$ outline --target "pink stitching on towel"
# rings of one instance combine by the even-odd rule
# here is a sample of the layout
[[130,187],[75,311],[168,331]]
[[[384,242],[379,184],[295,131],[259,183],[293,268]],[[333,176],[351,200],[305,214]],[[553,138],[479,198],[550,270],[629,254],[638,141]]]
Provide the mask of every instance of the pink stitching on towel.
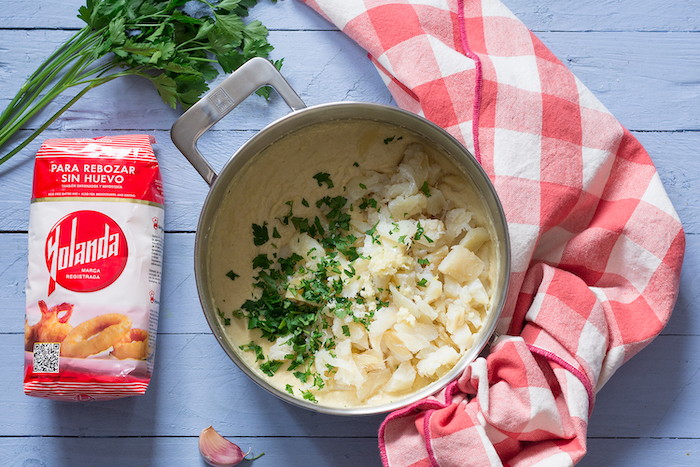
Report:
[[478,135],[479,129],[479,117],[481,98],[482,74],[482,69],[480,60],[478,56],[472,52],[468,44],[466,33],[464,15],[464,0],[458,0],[458,17],[461,42],[466,56],[474,60],[476,75],[474,104],[473,107],[473,118],[472,122],[474,147],[474,156],[481,165],[481,157],[479,147]]
[[[380,425],[378,436],[379,444],[380,456],[384,465],[389,465],[386,447],[384,432],[389,421],[397,418],[401,418],[410,414],[413,412],[417,413],[421,410],[428,410],[424,417],[424,432],[429,432],[429,422],[430,416],[436,410],[445,408],[451,405],[454,392],[458,391],[457,387],[458,381],[454,380],[445,387],[444,394],[445,399],[444,403],[434,399],[423,399],[408,406],[390,413]],[[424,439],[428,456],[432,466],[439,467],[432,448],[430,436],[426,436]]]
[[546,358],[554,362],[577,377],[581,382],[587,391],[589,404],[589,417],[593,408],[594,400],[594,391],[591,383],[585,374],[555,354],[549,351],[530,344],[527,344],[528,349],[534,354],[536,354]]

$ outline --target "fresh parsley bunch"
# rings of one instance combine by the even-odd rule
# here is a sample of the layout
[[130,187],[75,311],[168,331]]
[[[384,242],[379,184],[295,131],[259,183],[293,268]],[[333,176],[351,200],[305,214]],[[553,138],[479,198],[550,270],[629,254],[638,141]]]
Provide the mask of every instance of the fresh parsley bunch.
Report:
[[[216,62],[225,73],[230,73],[252,57],[267,57],[273,48],[267,41],[268,29],[257,20],[244,23],[242,19],[259,0],[222,0],[217,3],[203,0],[87,0],[86,6],[80,7],[78,17],[87,24],[52,55],[32,74],[0,116],[0,150],[4,149],[9,140],[23,125],[61,93],[71,88],[78,88],[77,94],[22,143],[0,158],[0,164],[9,159],[37,136],[90,89],[122,76],[135,75],[148,79],[154,84],[164,102],[175,108],[178,102],[185,109],[195,103],[208,88],[207,82],[218,76]],[[186,5],[189,1],[204,7],[204,15],[188,15]],[[267,99],[270,88],[263,88],[257,92]],[[282,65],[280,60],[274,63],[278,68]]]

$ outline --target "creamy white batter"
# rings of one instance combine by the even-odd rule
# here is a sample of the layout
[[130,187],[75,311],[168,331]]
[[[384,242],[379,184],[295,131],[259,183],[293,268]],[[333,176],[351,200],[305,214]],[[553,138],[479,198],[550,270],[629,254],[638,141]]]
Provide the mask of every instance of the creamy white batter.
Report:
[[[451,363],[426,376],[415,371],[419,353],[427,354],[448,341],[458,354],[463,355],[470,340],[464,337],[465,326],[470,326],[475,338],[481,330],[479,326],[489,309],[489,304],[476,306],[476,311],[466,305],[472,318],[456,317],[461,305],[458,298],[445,298],[445,293],[477,303],[477,297],[491,301],[496,273],[496,249],[492,242],[492,229],[481,200],[460,170],[444,155],[431,148],[430,144],[405,129],[373,122],[338,122],[315,125],[285,137],[282,143],[275,143],[260,153],[238,173],[231,184],[230,191],[220,204],[212,229],[217,234],[211,236],[208,263],[212,297],[223,318],[231,318],[226,330],[228,338],[240,356],[261,378],[282,391],[291,386],[296,397],[305,389],[311,391],[320,405],[335,407],[371,406],[396,401],[429,384],[451,368]],[[279,220],[289,213],[291,200],[295,216],[324,219],[324,212],[315,206],[315,202],[325,196],[358,197],[357,180],[372,180],[371,174],[387,177],[394,175],[407,149],[418,142],[428,155],[432,164],[443,169],[435,178],[434,196],[428,198],[428,203],[435,203],[440,193],[449,209],[466,208],[470,214],[465,229],[475,233],[487,229],[490,237],[477,243],[478,250],[473,254],[483,271],[467,278],[472,286],[471,293],[467,283],[460,284],[437,269],[437,259],[433,259],[432,274],[442,280],[443,296],[435,301],[435,325],[445,335],[445,328],[461,329],[460,346],[447,337],[439,337],[427,348],[413,352],[417,355],[401,368],[403,372],[413,373],[413,384],[403,389],[395,379],[388,381],[402,364],[387,348],[388,337],[370,342],[352,342],[354,360],[363,361],[359,354],[384,350],[384,363],[362,370],[369,381],[361,387],[340,383],[329,374],[324,389],[317,390],[301,383],[285,366],[270,377],[260,371],[253,352],[242,351],[237,348],[254,340],[267,356],[273,343],[261,338],[259,330],[248,330],[246,319],[232,318],[231,311],[238,309],[245,300],[255,297],[253,259],[260,254],[289,254],[289,247],[284,247],[298,233],[291,224],[283,225]],[[271,234],[275,227],[282,238],[273,238],[261,247],[253,244],[252,224],[262,225],[266,222]],[[390,334],[415,330],[416,326],[429,325],[432,318],[408,316],[395,324]],[[465,241],[463,232],[433,258],[444,259],[451,246]],[[328,172],[334,187],[319,183],[313,176]],[[450,256],[452,263],[464,261],[461,247],[455,247],[458,251]],[[416,289],[415,280],[403,274],[399,280],[410,281],[403,290]],[[455,277],[462,276],[445,259],[443,268]],[[434,218],[444,222],[447,210],[443,208]],[[233,280],[226,274],[233,270],[238,277]],[[486,297],[474,288],[482,284]],[[392,312],[398,313],[400,306],[392,304]],[[450,349],[442,349],[443,355],[451,354]],[[387,385],[394,389],[385,392]]]

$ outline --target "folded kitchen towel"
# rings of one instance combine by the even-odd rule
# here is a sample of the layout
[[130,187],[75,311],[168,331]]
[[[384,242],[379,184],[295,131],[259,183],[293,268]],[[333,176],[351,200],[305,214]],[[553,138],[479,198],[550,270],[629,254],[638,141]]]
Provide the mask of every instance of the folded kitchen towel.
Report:
[[461,141],[479,160],[495,186],[505,209],[512,243],[512,268],[508,300],[497,330],[500,335],[488,355],[473,362],[462,376],[439,394],[388,415],[378,432],[381,457],[386,466],[574,465],[586,453],[586,427],[596,392],[623,363],[649,343],[668,322],[677,294],[685,241],[681,223],[663,188],[652,161],[639,143],[565,66],[499,0],[306,0],[308,4],[362,46],[368,53],[399,106],[433,120]]

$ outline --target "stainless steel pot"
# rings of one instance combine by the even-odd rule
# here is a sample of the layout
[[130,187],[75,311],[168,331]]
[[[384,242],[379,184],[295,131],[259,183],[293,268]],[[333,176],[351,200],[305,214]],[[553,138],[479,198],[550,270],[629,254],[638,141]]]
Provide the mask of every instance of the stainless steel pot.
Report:
[[[174,143],[211,187],[200,216],[195,240],[194,263],[197,289],[204,313],[214,335],[226,353],[241,370],[262,387],[284,400],[298,406],[319,412],[341,415],[361,415],[388,412],[412,403],[437,392],[461,374],[470,362],[474,360],[488,343],[504,306],[510,269],[510,246],[505,216],[496,192],[484,170],[464,146],[440,127],[421,117],[394,107],[372,103],[344,102],[307,107],[274,66],[267,60],[256,58],[246,63],[181,116],[172,126],[171,136]],[[478,340],[471,349],[452,370],[434,383],[402,400],[380,406],[349,408],[337,408],[318,405],[292,396],[269,385],[243,362],[226,336],[212,299],[211,281],[207,268],[209,239],[226,233],[213,231],[214,217],[236,174],[257,154],[273,143],[278,143],[288,135],[309,125],[346,120],[362,120],[391,124],[414,132],[449,155],[471,180],[491,217],[491,224],[497,238],[498,276],[490,313]],[[263,85],[271,85],[294,111],[270,124],[239,148],[218,174],[200,153],[197,147],[197,140],[202,134],[256,90]]]

